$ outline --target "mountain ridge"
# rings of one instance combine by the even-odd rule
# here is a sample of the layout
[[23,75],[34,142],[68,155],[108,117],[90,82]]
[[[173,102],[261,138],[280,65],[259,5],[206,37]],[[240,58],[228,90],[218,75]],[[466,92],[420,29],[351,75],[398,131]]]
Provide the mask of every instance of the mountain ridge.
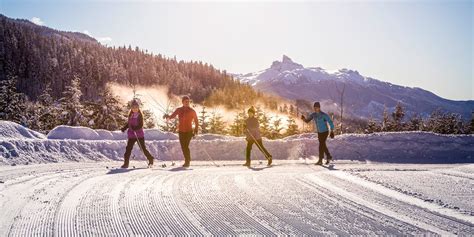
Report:
[[290,57],[283,55],[282,60],[274,61],[269,68],[252,73],[242,74],[234,74],[234,77],[242,82],[246,83],[263,92],[271,93],[292,100],[302,99],[310,101],[320,100],[331,110],[337,111],[340,107],[340,92],[345,86],[346,90],[344,96],[346,100],[343,107],[352,115],[365,118],[370,117],[381,118],[386,107],[391,112],[399,101],[407,110],[408,115],[418,114],[425,117],[438,108],[448,111],[461,114],[464,119],[470,119],[471,112],[474,111],[474,100],[455,101],[443,98],[423,88],[398,85],[362,75],[356,70],[343,68],[336,71],[331,71],[318,67],[305,67],[293,61]]

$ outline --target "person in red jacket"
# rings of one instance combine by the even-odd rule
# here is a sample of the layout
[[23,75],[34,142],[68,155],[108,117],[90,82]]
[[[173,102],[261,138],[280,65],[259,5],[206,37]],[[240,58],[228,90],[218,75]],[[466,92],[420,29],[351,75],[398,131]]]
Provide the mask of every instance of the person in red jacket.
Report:
[[[179,139],[182,150],[185,160],[183,167],[190,167],[191,156],[189,146],[191,139],[198,134],[198,121],[197,114],[194,109],[190,107],[190,99],[188,96],[184,96],[182,99],[183,106],[178,108],[170,115],[165,114],[163,117],[168,120],[173,119],[178,115],[178,127]],[[193,121],[195,125],[193,130],[192,125]]]

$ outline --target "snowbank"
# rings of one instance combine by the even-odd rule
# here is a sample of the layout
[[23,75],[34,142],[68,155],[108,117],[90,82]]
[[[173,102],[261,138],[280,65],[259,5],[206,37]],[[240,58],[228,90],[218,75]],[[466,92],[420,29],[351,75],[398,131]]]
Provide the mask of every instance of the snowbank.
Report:
[[[47,138],[50,139],[56,139],[89,140],[123,140],[127,139],[127,134],[120,131],[110,131],[101,129],[95,130],[90,128],[84,127],[75,127],[62,125],[55,128],[48,133]],[[177,135],[172,133],[167,132],[163,132],[157,129],[145,129],[146,137],[147,140],[174,140],[178,139]]]
[[13,122],[0,120],[0,139],[42,139],[47,138],[42,134],[24,127],[18,124]]
[[[126,144],[125,134],[117,131],[94,130],[87,128],[60,126],[51,131],[47,138],[33,131],[23,128],[15,123],[0,121],[1,132],[0,143],[0,164],[46,163],[50,162],[122,160]],[[328,141],[328,146],[335,160],[354,160],[399,163],[474,163],[474,135],[442,135],[424,132],[402,132],[400,133],[379,133],[367,135],[359,134],[349,134],[338,136],[334,139]],[[193,160],[206,160],[210,157],[215,160],[244,160],[246,142],[244,138],[207,134],[197,136],[190,145]],[[316,134],[301,134],[279,140],[265,140],[264,144],[275,159],[296,160],[302,158],[308,158],[315,159],[318,153],[318,143]],[[182,160],[182,154],[176,134],[162,132],[155,129],[145,130],[145,135],[150,152],[159,160]],[[132,159],[144,159],[138,146],[135,146]],[[255,146],[252,155],[253,159],[265,159]]]

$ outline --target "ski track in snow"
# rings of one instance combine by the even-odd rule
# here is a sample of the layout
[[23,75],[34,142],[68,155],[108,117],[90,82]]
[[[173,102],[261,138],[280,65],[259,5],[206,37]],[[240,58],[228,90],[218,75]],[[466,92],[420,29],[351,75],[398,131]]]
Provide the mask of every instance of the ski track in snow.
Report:
[[[186,235],[344,235],[472,235],[474,228],[473,208],[474,196],[472,189],[463,189],[461,194],[469,200],[462,200],[463,210],[458,210],[434,203],[400,191],[409,188],[423,190],[408,179],[390,183],[383,176],[406,172],[430,172],[434,174],[455,175],[456,182],[472,184],[473,165],[421,165],[336,163],[334,170],[310,164],[280,161],[274,167],[268,168],[262,165],[255,166],[250,169],[238,165],[237,161],[219,161],[222,167],[214,167],[208,162],[194,162],[189,170],[176,167],[144,169],[145,163],[135,161],[136,169],[105,169],[120,166],[118,162],[100,163],[65,163],[38,165],[0,167],[0,205],[0,236],[78,236],[115,235],[119,236]],[[437,194],[429,190],[422,194],[426,196]],[[446,197],[442,195],[438,199],[445,201]],[[439,190],[451,190],[441,186]]]

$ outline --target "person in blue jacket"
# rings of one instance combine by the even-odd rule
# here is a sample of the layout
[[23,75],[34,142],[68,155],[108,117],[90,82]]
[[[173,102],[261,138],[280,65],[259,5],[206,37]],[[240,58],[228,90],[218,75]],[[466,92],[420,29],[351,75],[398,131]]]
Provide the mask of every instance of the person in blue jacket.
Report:
[[[316,165],[322,165],[322,161],[324,157],[324,154],[326,154],[326,165],[333,159],[326,145],[326,141],[329,134],[331,138],[334,138],[334,126],[333,122],[329,116],[325,113],[321,111],[321,107],[319,102],[315,102],[313,108],[314,106],[314,113],[310,114],[307,119],[303,114],[300,118],[307,123],[314,119],[316,133],[318,134],[319,146],[319,159]],[[330,126],[330,131],[329,129]]]

